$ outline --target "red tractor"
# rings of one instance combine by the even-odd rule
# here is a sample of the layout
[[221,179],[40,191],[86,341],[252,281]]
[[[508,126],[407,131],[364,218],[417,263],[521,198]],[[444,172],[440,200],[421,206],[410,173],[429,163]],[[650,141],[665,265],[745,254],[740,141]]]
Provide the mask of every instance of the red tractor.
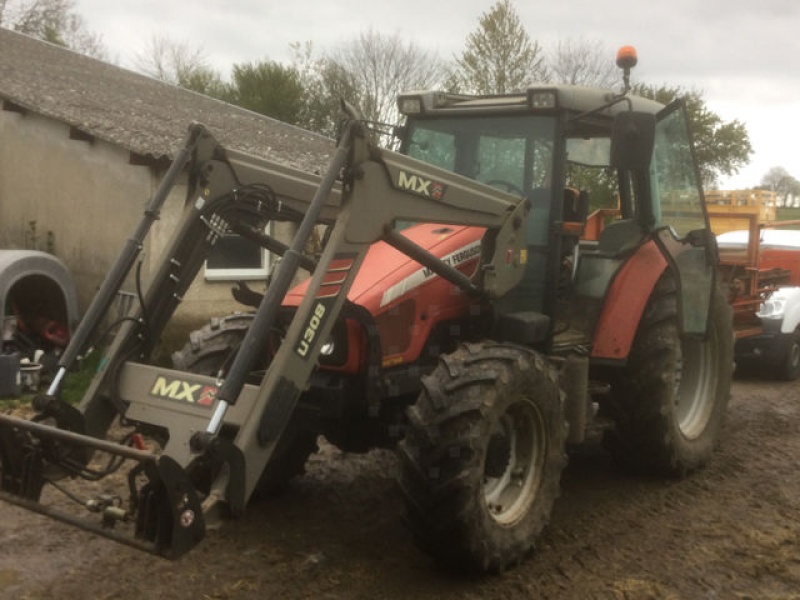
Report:
[[[621,93],[573,86],[537,86],[518,94],[485,97],[429,92],[401,95],[398,106],[405,117],[399,154],[379,148],[366,124],[352,107],[331,165],[321,180],[220,146],[204,128],[196,126],[62,359],[62,371],[36,403],[37,417],[31,422],[0,415],[1,497],[154,553],[176,558],[200,541],[207,521],[221,509],[238,516],[256,489],[280,487],[301,470],[320,433],[346,451],[397,446],[409,521],[420,546],[446,566],[495,572],[521,559],[532,547],[550,515],[569,447],[583,442],[588,431],[601,431],[614,458],[635,469],[679,476],[705,464],[717,439],[729,396],[733,340],[730,309],[716,282],[717,250],[708,222],[682,104],[665,106],[627,93],[630,55],[619,56],[627,84]],[[240,287],[235,294],[257,310],[214,320],[174,356],[174,370],[151,363],[158,338],[214,243],[226,232],[236,232],[283,256],[262,295]],[[58,388],[125,277],[160,203],[184,166],[192,183],[192,202],[136,313],[122,325],[78,408],[60,402]],[[88,462],[93,452],[130,460],[128,501],[99,496],[90,505],[103,516],[98,526],[40,504],[42,487],[65,476],[106,477]],[[572,186],[600,173],[614,180],[622,217],[606,225],[597,240],[582,239],[590,203],[587,192]],[[262,233],[270,220],[298,221],[296,237],[288,247]],[[302,253],[317,228],[327,229],[318,260]],[[118,417],[131,434],[113,443],[104,437]],[[290,287],[299,267],[314,273],[304,284]],[[149,450],[129,447],[140,435],[149,441]]]

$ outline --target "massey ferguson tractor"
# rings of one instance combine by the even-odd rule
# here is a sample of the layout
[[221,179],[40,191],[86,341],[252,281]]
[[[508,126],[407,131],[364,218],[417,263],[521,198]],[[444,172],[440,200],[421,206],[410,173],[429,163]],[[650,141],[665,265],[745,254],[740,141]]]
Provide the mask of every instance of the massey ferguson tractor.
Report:
[[[549,84],[502,96],[474,96],[425,91],[400,96],[399,153],[383,149],[356,109],[343,102],[346,119],[328,171],[319,178],[221,146],[202,125],[192,125],[185,143],[68,346],[49,390],[35,399],[33,419],[0,415],[0,465],[4,500],[164,557],[179,558],[202,540],[208,524],[240,515],[255,492],[275,490],[299,473],[320,436],[348,452],[393,446],[399,455],[399,480],[415,540],[442,565],[472,571],[498,571],[521,560],[533,547],[551,513],[569,450],[598,434],[617,462],[640,471],[682,476],[706,463],[717,440],[729,396],[733,340],[730,309],[716,282],[717,250],[708,222],[682,103],[665,106],[630,94],[628,80],[636,56],[625,49],[618,57],[625,83],[622,92]],[[234,294],[253,309],[213,320],[164,366],[151,358],[160,336],[216,241],[233,231],[282,256],[262,292],[240,286]],[[160,264],[104,354],[98,371],[77,407],[61,400],[60,389],[108,311],[170,189],[182,173],[188,173],[190,188],[183,217]],[[587,173],[614,185],[621,217],[588,230]],[[296,235],[288,246],[264,233],[270,221],[295,221]],[[308,239],[322,231],[322,251],[314,259],[303,252]],[[312,276],[292,288],[301,268]]]

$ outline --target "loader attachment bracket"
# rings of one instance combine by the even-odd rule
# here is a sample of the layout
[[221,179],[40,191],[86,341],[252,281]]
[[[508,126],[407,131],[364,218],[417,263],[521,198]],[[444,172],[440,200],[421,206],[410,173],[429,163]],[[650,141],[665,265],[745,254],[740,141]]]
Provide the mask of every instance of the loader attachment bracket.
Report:
[[[171,457],[53,427],[49,425],[0,414],[0,499],[149,553],[172,559],[180,557],[202,540],[205,530],[205,522],[200,499],[186,471]],[[119,502],[78,498],[74,494],[56,495],[66,487],[67,475],[75,477],[85,465],[75,464],[75,455],[90,454],[94,452],[107,454],[121,461],[136,461],[128,475],[130,506],[125,508],[120,495]]]
[[51,418],[55,420],[58,428],[67,430],[82,434],[85,433],[85,422],[84,415],[72,405],[68,404],[55,395],[45,394],[39,394],[32,400],[32,406],[38,414],[34,419],[38,421],[44,419]]
[[154,462],[147,464],[144,470],[149,480],[139,491],[139,504],[136,516],[135,537],[147,544],[151,544],[155,553],[170,558],[176,558],[186,553],[203,539],[205,527],[202,508],[198,497],[185,472],[176,461],[167,456],[161,456]]
[[[245,488],[245,476],[246,464],[245,457],[241,450],[231,441],[203,431],[196,431],[190,439],[190,446],[193,452],[200,455],[199,462],[206,458],[218,466],[226,465],[228,470],[227,484],[225,486],[225,501],[231,517],[238,517],[243,513],[246,505]],[[192,464],[187,470],[192,471]]]

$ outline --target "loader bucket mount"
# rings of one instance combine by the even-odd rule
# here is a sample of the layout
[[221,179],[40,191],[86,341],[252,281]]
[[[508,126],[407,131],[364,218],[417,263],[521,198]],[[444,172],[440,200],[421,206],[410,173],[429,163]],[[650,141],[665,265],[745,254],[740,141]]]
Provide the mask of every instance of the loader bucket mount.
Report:
[[[31,421],[0,415],[0,499],[149,553],[169,558],[177,558],[187,552],[203,539],[205,530],[204,519],[199,498],[185,471],[173,459],[129,446],[98,439]],[[43,490],[49,485],[60,491],[65,490],[59,482],[66,473],[75,478],[87,470],[79,456],[88,449],[102,455],[110,455],[114,464],[129,460],[138,463],[130,469],[127,481],[130,493],[128,509],[122,499],[104,494],[83,502],[89,516],[100,521],[80,517],[64,509],[41,502]],[[80,500],[68,492],[71,500]]]

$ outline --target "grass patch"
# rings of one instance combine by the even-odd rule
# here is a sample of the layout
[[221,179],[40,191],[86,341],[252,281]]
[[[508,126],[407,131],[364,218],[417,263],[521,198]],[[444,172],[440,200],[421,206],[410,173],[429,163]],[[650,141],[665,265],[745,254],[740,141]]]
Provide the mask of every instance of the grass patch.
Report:
[[80,367],[76,370],[68,372],[62,385],[62,399],[69,404],[74,405],[80,401],[94,376],[104,352],[96,348],[91,354],[82,361]]
[[[64,401],[72,405],[79,403],[95,374],[103,354],[100,350],[96,350],[83,361],[78,369],[68,372],[61,386],[61,396]],[[30,405],[36,394],[24,394],[15,398],[0,398],[0,411],[9,411]],[[49,384],[49,379],[40,386],[40,393],[45,393]]]
[[[800,220],[800,208],[794,208],[778,207],[776,211],[776,221],[796,220]],[[785,229],[800,229],[800,224],[794,225],[785,227]]]
[[18,398],[4,398],[0,399],[0,412],[8,412],[29,405],[33,397],[32,395],[24,395]]

